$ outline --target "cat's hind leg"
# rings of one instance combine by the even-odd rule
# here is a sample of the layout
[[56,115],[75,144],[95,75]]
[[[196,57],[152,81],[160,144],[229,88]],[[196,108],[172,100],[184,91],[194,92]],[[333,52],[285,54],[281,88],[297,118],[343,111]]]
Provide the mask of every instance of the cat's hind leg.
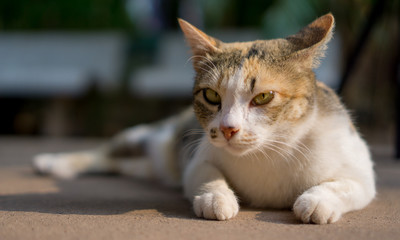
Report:
[[96,149],[76,152],[54,153],[44,153],[36,155],[33,159],[33,166],[36,171],[43,174],[49,174],[61,178],[73,178],[79,175],[87,173],[102,172],[111,172],[112,167],[111,162],[106,159],[105,149]]
[[108,173],[112,172],[121,173],[130,172],[134,176],[136,172],[140,176],[148,175],[149,162],[147,158],[144,144],[147,138],[152,134],[152,126],[142,125],[127,129],[119,134],[108,143],[100,147],[94,149],[74,152],[56,153],[45,153],[37,155],[33,158],[33,166],[37,172],[51,175],[62,178],[73,178],[79,175],[90,173]]

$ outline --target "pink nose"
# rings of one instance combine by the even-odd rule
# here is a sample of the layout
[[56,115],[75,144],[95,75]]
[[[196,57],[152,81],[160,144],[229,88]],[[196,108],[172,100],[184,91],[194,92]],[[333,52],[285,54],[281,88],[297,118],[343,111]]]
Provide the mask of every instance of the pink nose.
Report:
[[239,130],[238,128],[233,127],[229,127],[221,125],[220,124],[220,129],[223,133],[225,138],[229,141]]

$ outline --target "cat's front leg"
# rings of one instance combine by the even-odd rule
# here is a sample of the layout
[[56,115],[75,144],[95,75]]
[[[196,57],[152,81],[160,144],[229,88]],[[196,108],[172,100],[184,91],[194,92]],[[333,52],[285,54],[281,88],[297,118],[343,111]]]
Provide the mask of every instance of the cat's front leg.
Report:
[[184,190],[187,197],[193,201],[193,207],[195,214],[199,217],[203,217],[207,219],[227,220],[236,216],[239,210],[239,206],[238,201],[233,191],[229,187],[223,175],[216,167],[208,163],[204,162],[199,164],[194,163],[185,171],[184,182]]
[[204,188],[208,188],[209,190],[200,193],[194,197],[193,202],[193,206],[195,214],[199,217],[203,217],[207,219],[227,220],[232,218],[236,216],[239,210],[239,205],[237,199],[234,194],[232,190],[226,187],[221,187],[226,184],[217,181],[215,182],[211,182],[203,185]]
[[327,224],[335,222],[340,219],[341,215],[347,212],[365,207],[373,198],[375,194],[375,187],[373,183],[362,183],[351,180],[342,179],[344,180],[337,180],[326,182],[311,188],[298,197],[294,204],[293,209],[295,215],[305,223]]

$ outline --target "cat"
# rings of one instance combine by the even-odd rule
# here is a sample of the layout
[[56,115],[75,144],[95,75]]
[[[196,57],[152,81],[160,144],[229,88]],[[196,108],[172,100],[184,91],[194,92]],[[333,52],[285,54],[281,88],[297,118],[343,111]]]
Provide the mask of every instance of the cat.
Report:
[[363,208],[374,198],[376,192],[373,165],[367,145],[357,132],[347,111],[333,90],[315,79],[314,70],[317,66],[331,37],[334,26],[333,14],[325,14],[295,34],[284,39],[262,40],[250,42],[225,43],[206,34],[182,19],[177,19],[193,53],[192,60],[195,71],[195,80],[193,90],[193,106],[181,113],[158,123],[138,126],[126,130],[117,136],[109,143],[97,149],[73,153],[41,154],[33,159],[34,167],[40,172],[67,178],[88,172],[118,172],[146,178],[157,178],[170,186],[182,186],[184,194],[193,204],[194,214],[207,219],[229,220],[239,213],[239,202],[253,207],[286,209],[291,208],[298,219],[305,223],[326,224],[336,222],[346,212]]

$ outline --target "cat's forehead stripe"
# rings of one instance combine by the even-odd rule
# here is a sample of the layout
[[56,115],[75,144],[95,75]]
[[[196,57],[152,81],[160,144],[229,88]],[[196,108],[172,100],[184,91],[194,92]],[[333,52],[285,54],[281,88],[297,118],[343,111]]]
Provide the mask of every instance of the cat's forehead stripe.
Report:
[[255,85],[256,79],[257,78],[252,78],[251,81],[250,85],[250,89],[251,93],[253,93]]
[[265,56],[265,52],[261,43],[253,43],[245,57],[247,59],[249,59],[253,57],[262,58],[266,57]]

